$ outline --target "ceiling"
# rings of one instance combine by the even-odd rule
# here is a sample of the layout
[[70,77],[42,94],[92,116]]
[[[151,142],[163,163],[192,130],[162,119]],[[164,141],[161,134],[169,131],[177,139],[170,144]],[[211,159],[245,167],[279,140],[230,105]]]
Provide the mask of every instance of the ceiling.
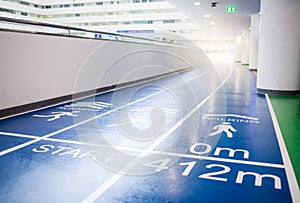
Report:
[[[251,14],[258,13],[260,10],[260,0],[166,0],[171,4],[179,11],[187,16],[197,24],[200,28],[200,32],[197,33],[198,37],[203,40],[214,40],[218,39],[223,40],[229,40],[234,39],[237,35],[241,34],[242,30],[249,29],[250,25],[250,18]],[[226,13],[226,6],[229,6],[234,4],[237,8],[237,13]],[[211,7],[211,2],[217,2],[217,7]],[[200,5],[196,6],[193,4],[196,2],[200,2]],[[205,17],[205,15],[210,15],[210,17]]]

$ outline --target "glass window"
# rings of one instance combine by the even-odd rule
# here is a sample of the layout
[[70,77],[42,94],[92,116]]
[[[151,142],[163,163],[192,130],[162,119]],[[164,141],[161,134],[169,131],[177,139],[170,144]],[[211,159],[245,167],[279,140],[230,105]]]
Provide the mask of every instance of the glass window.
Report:
[[153,21],[151,20],[143,20],[139,21],[133,21],[133,24],[153,24]]
[[28,2],[20,1],[20,4],[24,5],[29,6],[29,3]]
[[0,8],[0,12],[5,12],[13,14],[17,13],[13,10],[2,8]]
[[163,23],[175,23],[175,20],[163,20]]

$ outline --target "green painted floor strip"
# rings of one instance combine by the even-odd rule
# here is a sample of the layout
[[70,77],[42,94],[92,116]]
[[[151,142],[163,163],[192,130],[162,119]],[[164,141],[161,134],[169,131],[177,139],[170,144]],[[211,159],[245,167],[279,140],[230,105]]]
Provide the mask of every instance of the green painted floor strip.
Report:
[[270,99],[276,115],[283,137],[290,157],[295,173],[299,186],[300,184],[300,96],[285,96],[269,95]]

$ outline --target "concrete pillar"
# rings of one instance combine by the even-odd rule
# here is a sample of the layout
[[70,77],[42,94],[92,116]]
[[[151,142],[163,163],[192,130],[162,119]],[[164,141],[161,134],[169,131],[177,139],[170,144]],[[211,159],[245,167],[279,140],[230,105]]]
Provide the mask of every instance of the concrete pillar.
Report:
[[248,30],[243,30],[242,33],[242,46],[241,50],[242,48],[241,57],[241,64],[244,65],[249,65],[249,59],[250,43],[250,31]]
[[258,14],[255,14],[251,15],[251,26],[250,43],[250,53],[249,58],[250,56],[249,63],[249,69],[254,70],[256,70],[258,66],[258,43],[259,33],[260,15]]
[[258,69],[258,73],[257,84],[258,92],[263,93],[295,94],[299,94],[300,90],[300,25],[299,21],[300,17],[300,0],[261,0],[261,8],[259,42]]
[[238,35],[235,40],[235,44],[234,57],[234,62],[241,62],[241,42],[242,40],[241,35]]

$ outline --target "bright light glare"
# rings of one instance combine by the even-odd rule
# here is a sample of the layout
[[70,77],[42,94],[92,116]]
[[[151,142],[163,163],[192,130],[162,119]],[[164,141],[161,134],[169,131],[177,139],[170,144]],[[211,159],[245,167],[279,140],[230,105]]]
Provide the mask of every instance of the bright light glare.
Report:
[[215,25],[215,22],[211,22],[210,25]]
[[196,6],[200,6],[201,3],[199,2],[194,2],[195,7]]
[[209,18],[210,16],[211,15],[207,14],[203,16],[206,18]]

